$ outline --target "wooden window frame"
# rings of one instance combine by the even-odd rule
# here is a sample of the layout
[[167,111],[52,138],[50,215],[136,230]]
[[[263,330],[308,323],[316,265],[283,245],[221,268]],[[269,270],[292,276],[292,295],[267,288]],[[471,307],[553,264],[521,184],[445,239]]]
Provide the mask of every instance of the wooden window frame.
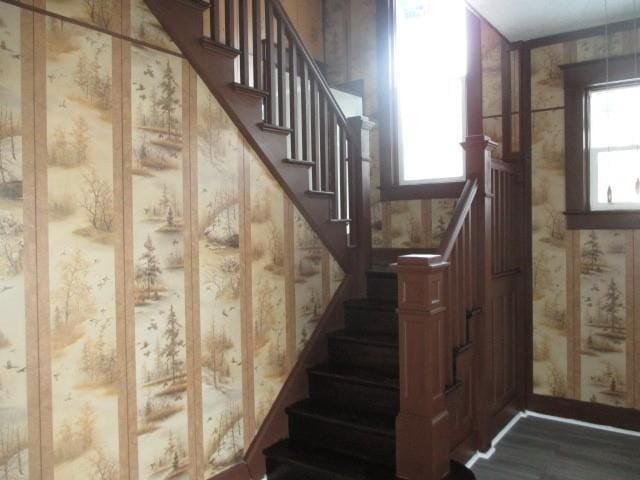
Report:
[[[417,184],[401,184],[399,180],[399,165],[396,96],[396,87],[393,80],[393,56],[395,36],[395,0],[377,0],[377,15],[378,19],[377,32],[378,54],[378,110],[377,121],[379,130],[380,186],[381,201],[443,198],[458,198],[462,191],[465,181],[419,183]],[[468,68],[466,88],[467,135],[482,134],[482,79],[480,28],[480,19],[467,8]]]
[[630,82],[638,79],[638,57],[632,54],[570,64],[561,66],[564,74],[565,120],[565,177],[566,207],[565,216],[568,229],[640,229],[640,209],[632,210],[592,210],[590,206],[590,181],[588,127],[588,108],[587,95],[591,89],[602,86],[609,82]]

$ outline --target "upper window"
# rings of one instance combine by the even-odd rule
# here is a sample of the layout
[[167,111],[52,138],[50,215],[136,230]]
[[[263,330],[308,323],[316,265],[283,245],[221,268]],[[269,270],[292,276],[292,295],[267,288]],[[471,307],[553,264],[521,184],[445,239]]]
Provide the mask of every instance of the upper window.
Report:
[[460,144],[464,139],[466,132],[465,88],[467,71],[466,9],[463,0],[397,0],[395,7],[395,32],[393,73],[396,92],[398,184],[411,184],[461,181],[465,178],[464,164],[464,151]]
[[591,210],[640,210],[640,132],[637,126],[637,116],[640,109],[640,84],[624,84],[619,86],[590,89],[588,93],[588,122],[589,156],[589,197]]

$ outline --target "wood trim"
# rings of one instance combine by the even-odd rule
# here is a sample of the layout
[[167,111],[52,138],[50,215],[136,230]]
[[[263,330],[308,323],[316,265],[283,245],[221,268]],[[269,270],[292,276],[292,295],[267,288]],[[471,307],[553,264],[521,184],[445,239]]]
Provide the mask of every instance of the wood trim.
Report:
[[640,415],[637,409],[617,407],[589,402],[544,396],[536,394],[532,394],[529,398],[529,402],[528,409],[532,411],[565,418],[572,419],[636,431],[640,432]]
[[461,193],[464,186],[465,182],[446,182],[442,183],[435,183],[411,185],[381,186],[380,191],[380,197],[382,202],[421,199],[457,198]]
[[245,456],[250,478],[259,479],[265,475],[266,468],[263,450],[288,435],[286,407],[291,404],[306,397],[308,384],[307,369],[311,366],[320,363],[327,358],[326,343],[327,334],[336,329],[343,323],[343,315],[342,308],[343,302],[352,296],[355,285],[355,277],[347,275],[333,297],[319,321],[317,326],[292,369],[249,447]]
[[422,249],[418,248],[372,248],[372,265],[389,265],[396,262],[399,256],[414,254],[437,254],[436,248],[426,248]]
[[[609,230],[640,229],[640,211],[596,211],[574,212],[564,212],[568,229],[583,230],[595,230],[602,229]],[[566,182],[572,182],[568,178]]]

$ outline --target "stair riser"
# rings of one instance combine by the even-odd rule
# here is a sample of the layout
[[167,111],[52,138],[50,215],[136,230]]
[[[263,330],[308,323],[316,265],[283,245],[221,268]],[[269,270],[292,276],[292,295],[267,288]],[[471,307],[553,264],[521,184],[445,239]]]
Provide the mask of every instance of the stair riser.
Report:
[[397,276],[382,275],[371,273],[367,277],[367,297],[370,299],[394,301],[396,304],[398,299]]
[[345,308],[346,318],[345,323],[348,330],[354,332],[373,333],[377,333],[397,336],[398,332],[398,323],[395,312],[348,307]]
[[330,338],[328,348],[330,360],[334,365],[342,365],[374,371],[392,377],[398,377],[399,371],[399,356],[397,347],[365,344],[336,338]]
[[269,480],[292,479],[319,480],[338,480],[335,476],[328,472],[324,472],[311,468],[295,464],[289,464],[287,461],[276,458],[267,457],[266,462],[266,467],[268,478]]
[[333,406],[375,413],[397,414],[399,407],[399,394],[398,390],[352,382],[347,380],[319,375],[309,374],[309,389],[310,397],[326,403]]
[[395,457],[395,438],[388,436],[355,428],[351,425],[345,425],[327,421],[321,418],[302,415],[290,411],[289,416],[289,433],[292,440],[297,444],[315,448],[320,448],[355,457],[368,461],[390,466],[394,465]]

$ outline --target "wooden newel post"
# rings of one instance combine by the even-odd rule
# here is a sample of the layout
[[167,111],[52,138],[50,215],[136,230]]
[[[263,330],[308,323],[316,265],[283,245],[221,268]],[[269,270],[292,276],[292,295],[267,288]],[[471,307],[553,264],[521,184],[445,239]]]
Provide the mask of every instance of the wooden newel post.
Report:
[[347,118],[349,134],[348,159],[349,166],[348,170],[349,180],[349,215],[352,221],[350,225],[350,245],[352,249],[354,263],[352,271],[357,277],[357,294],[363,297],[366,293],[366,270],[370,267],[372,243],[371,236],[370,177],[370,133],[375,124],[364,116]]
[[397,478],[409,480],[442,480],[449,472],[449,461],[451,426],[445,400],[446,369],[448,341],[446,334],[447,310],[447,283],[448,264],[438,255],[409,255],[399,257],[397,266],[399,305],[400,402],[400,411],[396,421],[397,440],[396,444]]
[[491,446],[490,418],[491,418],[490,392],[493,385],[490,356],[492,345],[490,325],[492,306],[492,232],[493,191],[492,178],[492,153],[498,145],[485,135],[468,136],[462,145],[466,152],[466,160],[467,176],[477,176],[479,190],[473,207],[475,223],[474,228],[478,233],[474,247],[476,249],[473,255],[476,260],[476,276],[473,280],[476,290],[474,294],[474,305],[479,308],[480,313],[474,322],[474,335],[477,346],[477,355],[474,367],[475,431],[478,450],[487,451]]

